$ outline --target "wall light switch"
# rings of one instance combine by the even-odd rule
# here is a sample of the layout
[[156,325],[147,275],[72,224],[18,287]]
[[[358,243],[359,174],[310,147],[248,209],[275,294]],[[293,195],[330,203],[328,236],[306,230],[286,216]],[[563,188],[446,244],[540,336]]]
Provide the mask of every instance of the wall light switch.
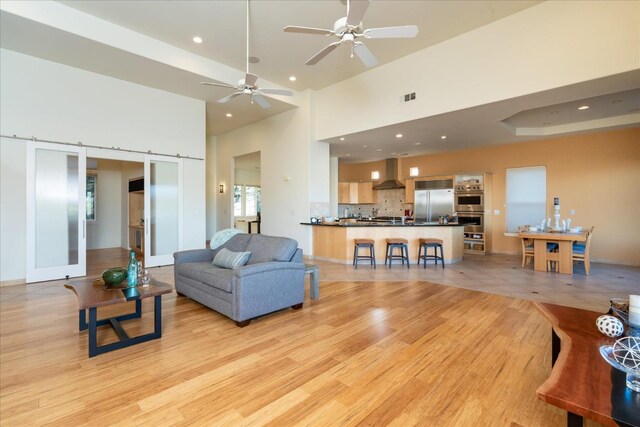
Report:
[[575,210],[573,209],[572,209],[568,212],[572,215],[576,214],[575,213]]
[[501,212],[499,209],[495,209],[497,210],[494,210],[494,215],[500,215],[500,211]]

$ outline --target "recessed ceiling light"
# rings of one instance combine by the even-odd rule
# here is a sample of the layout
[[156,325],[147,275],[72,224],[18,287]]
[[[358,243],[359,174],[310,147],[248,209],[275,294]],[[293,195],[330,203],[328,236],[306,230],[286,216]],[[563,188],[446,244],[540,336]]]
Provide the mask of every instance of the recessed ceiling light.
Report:
[[379,148],[377,149],[376,150],[376,151],[380,152],[383,150]]
[[581,106],[577,109],[581,110],[585,110],[591,108],[587,105],[582,105],[584,106]]
[[226,117],[232,117],[232,114],[230,113],[226,113]]
[[393,155],[394,155],[398,154],[395,152],[390,153]]
[[292,81],[292,82],[297,80],[297,79],[296,77],[292,75],[292,76],[289,77],[289,80]]
[[344,141],[345,139],[346,138],[342,137],[341,136],[340,141]]
[[203,42],[202,38],[198,36],[194,36],[193,39],[194,42],[198,44],[202,43]]
[[416,142],[416,143],[413,144],[417,146],[421,145],[421,143],[420,142]]
[[442,135],[441,138],[441,139],[445,139],[448,137],[446,135]]
[[403,136],[403,134],[399,133],[397,135],[396,133],[396,138],[402,138]]
[[347,153],[349,154],[345,154],[345,156],[351,156],[351,154]]
[[248,58],[248,62],[255,64],[255,63],[259,63],[260,61],[259,57],[251,56]]
[[368,145],[364,145],[361,147],[365,148],[368,148]]

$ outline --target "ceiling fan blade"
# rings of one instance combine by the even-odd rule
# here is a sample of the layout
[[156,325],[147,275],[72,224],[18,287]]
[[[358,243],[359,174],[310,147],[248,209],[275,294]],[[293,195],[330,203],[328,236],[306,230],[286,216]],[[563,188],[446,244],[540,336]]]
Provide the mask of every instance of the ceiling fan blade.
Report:
[[342,42],[340,41],[336,42],[334,42],[330,44],[307,61],[306,60],[306,65],[313,65],[315,64],[330,53],[332,51]]
[[376,58],[370,50],[361,42],[355,42],[354,45],[354,51],[362,62],[368,68],[375,66],[378,63]]
[[254,87],[258,78],[258,76],[247,72],[245,76],[245,85],[249,86],[250,87]]
[[255,102],[263,108],[268,108],[271,106],[270,104],[265,98],[258,94],[254,94],[253,96],[252,94],[252,99],[256,101]]
[[281,89],[277,89],[261,88],[258,90],[262,93],[267,94],[280,95],[289,96],[293,96],[293,92],[289,90]]
[[237,86],[234,86],[226,84],[222,84],[210,82],[201,82],[201,84],[206,85],[220,87],[236,89],[238,89]]
[[358,26],[362,20],[363,17],[369,5],[370,0],[351,0],[348,5],[348,10],[346,23],[350,26]]
[[283,28],[284,32],[299,33],[313,34],[330,35],[335,35],[334,31],[325,29],[313,28],[309,27],[293,26],[287,26]]
[[239,91],[218,100],[217,99],[217,103],[225,103],[234,98],[244,93],[241,91]]
[[415,25],[408,25],[406,26],[385,27],[379,28],[374,28],[368,29],[363,32],[363,37],[373,39],[378,38],[411,38],[415,37],[418,33],[418,27]]

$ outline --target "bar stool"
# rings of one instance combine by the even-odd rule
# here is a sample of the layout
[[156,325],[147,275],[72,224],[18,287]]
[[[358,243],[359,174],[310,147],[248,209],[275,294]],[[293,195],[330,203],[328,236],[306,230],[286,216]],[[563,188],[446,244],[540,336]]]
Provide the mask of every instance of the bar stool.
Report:
[[[358,260],[369,260],[371,265],[376,269],[374,239],[354,239],[355,246],[354,247],[354,251],[353,264],[357,270]],[[359,248],[369,248],[369,255],[359,255]]]
[[[410,264],[408,254],[408,241],[403,238],[386,238],[386,249],[385,266],[389,261],[389,268],[391,268],[392,260],[401,260],[404,266],[405,260],[407,263],[407,268],[410,268]],[[399,255],[394,255],[392,251],[396,248],[400,248],[401,254]]]
[[[426,261],[429,259],[434,259],[436,267],[439,259],[442,263],[442,267],[444,270],[443,245],[443,240],[434,238],[419,238],[419,247],[418,260],[417,265],[419,265],[422,259],[424,268],[426,268]],[[434,255],[428,255],[427,252],[428,248],[434,248]],[[438,247],[440,250],[440,256],[438,256]],[[421,253],[424,247],[424,254]]]

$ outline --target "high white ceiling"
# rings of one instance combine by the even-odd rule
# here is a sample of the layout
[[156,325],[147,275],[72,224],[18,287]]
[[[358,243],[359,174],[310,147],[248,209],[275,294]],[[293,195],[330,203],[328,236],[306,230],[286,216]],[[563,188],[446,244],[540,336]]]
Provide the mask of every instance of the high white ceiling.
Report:
[[[348,48],[342,46],[314,66],[304,66],[305,61],[334,40],[321,35],[283,33],[284,26],[292,25],[331,29],[336,20],[346,15],[346,5],[338,0],[310,0],[294,1],[252,0],[250,4],[250,55],[260,59],[259,63],[249,65],[252,72],[268,80],[295,90],[319,89],[362,72],[364,68],[358,59],[346,60],[349,56]],[[221,1],[142,1],[62,0],[63,4],[170,44],[241,70],[245,70],[246,18],[246,2],[241,0]],[[363,20],[364,28],[415,24],[419,26],[419,34],[415,39],[393,40],[367,40],[366,44],[382,64],[386,63],[487,24],[540,3],[538,0],[498,1],[474,0],[458,1],[372,0]],[[204,39],[202,44],[196,44],[191,40],[196,35]],[[288,81],[291,74],[297,77],[296,83]]]
[[[625,74],[469,109],[371,130],[330,140],[332,155],[351,162],[430,153],[539,138],[547,135],[635,125],[640,122],[639,70]],[[104,43],[7,12],[3,1],[0,28],[0,46],[10,49],[101,74],[207,101],[207,134],[219,135],[296,107],[285,97],[269,97],[272,108],[264,109],[251,104],[244,95],[222,105],[214,101],[231,93],[230,89],[200,85],[201,81],[211,79],[206,74],[171,65],[108,43]],[[260,63],[250,64],[250,71],[259,76],[258,86],[280,85],[297,91],[322,88],[367,70],[357,58],[350,59],[348,49],[341,46],[313,67],[304,62],[333,40],[325,36],[285,33],[281,30],[286,24],[331,29],[335,20],[346,15],[346,5],[340,0],[251,0],[250,55],[260,58]],[[65,0],[53,4],[64,5],[142,35],[165,43],[200,58],[229,67],[232,71],[223,83],[234,84],[244,75],[246,52],[246,2],[241,0],[223,1],[94,1]],[[364,40],[381,65],[536,5],[540,1],[474,0],[448,1],[428,1],[372,0],[363,20],[364,28],[417,24],[420,30],[416,39]],[[588,99],[591,109],[584,111],[572,111]],[[196,45],[191,39],[197,35],[205,41]],[[403,139],[395,139],[396,133],[404,133]],[[288,81],[291,75],[298,77],[295,82]]]

